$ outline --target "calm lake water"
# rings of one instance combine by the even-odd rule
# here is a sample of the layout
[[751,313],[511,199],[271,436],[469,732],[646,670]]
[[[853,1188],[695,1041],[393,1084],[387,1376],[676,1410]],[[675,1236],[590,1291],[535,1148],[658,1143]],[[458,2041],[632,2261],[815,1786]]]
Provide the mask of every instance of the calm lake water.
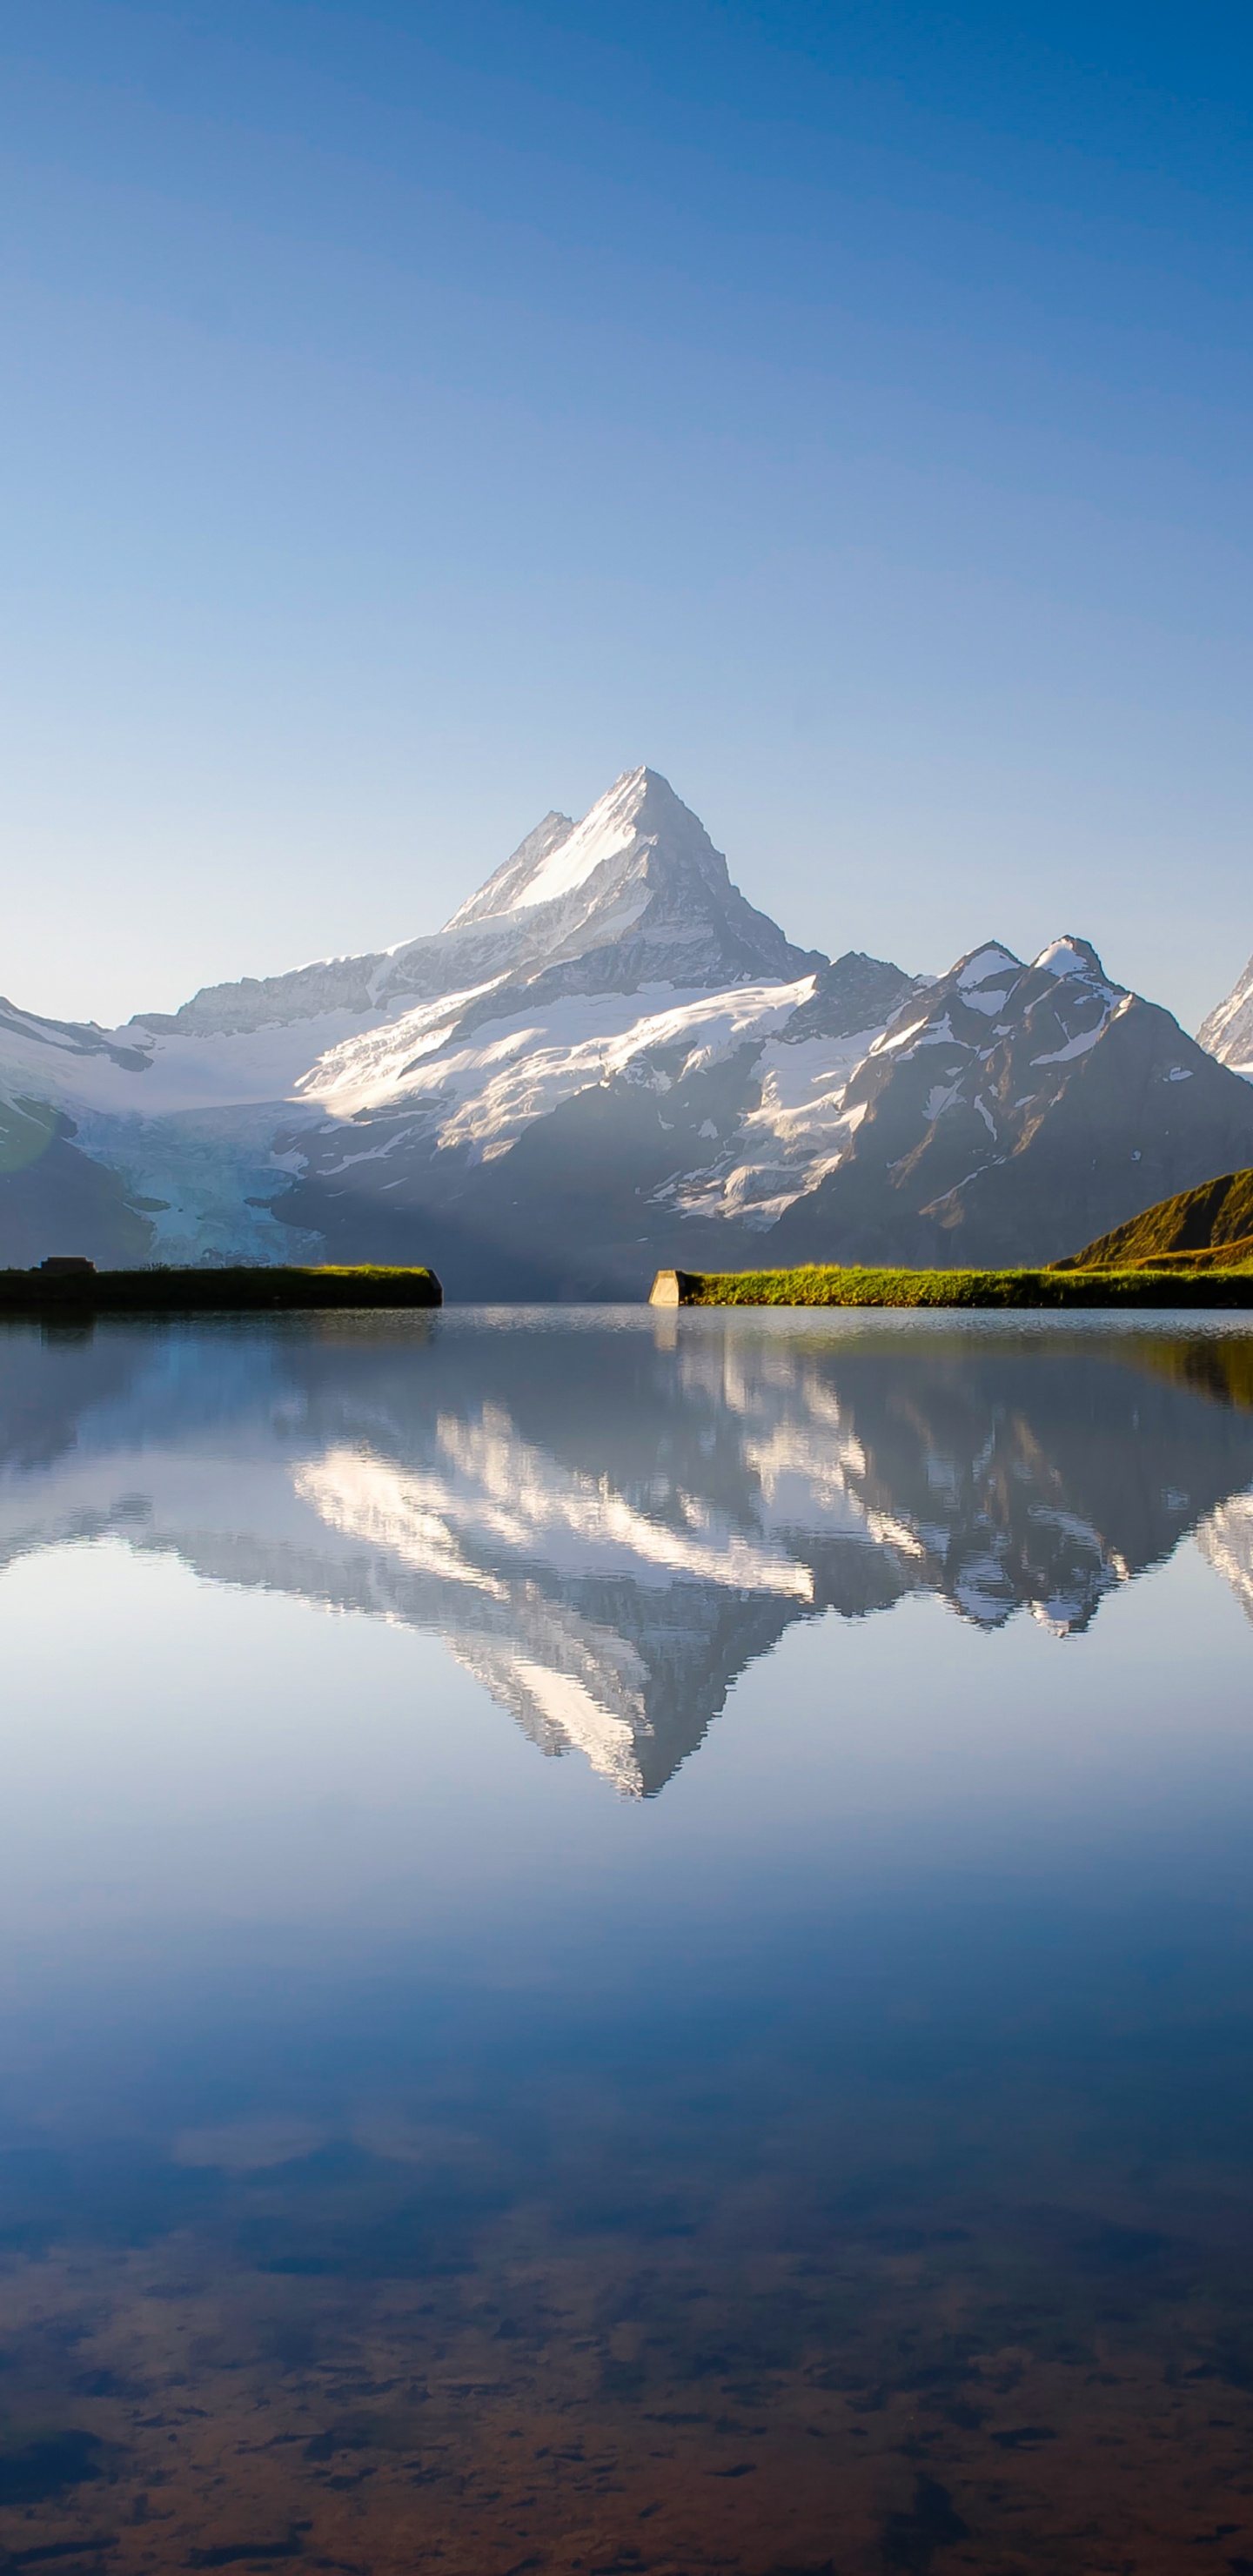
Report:
[[0,2571],[299,2567],[462,2576],[1066,2571],[1253,2570],[1253,1338],[1218,1321],[463,1312],[0,1334],[0,1930]]

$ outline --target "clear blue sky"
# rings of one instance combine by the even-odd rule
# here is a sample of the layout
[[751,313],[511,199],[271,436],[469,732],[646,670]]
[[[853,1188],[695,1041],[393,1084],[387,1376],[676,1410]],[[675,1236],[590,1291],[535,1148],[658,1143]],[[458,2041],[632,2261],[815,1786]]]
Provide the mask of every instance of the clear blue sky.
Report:
[[804,943],[863,946],[933,970],[988,934],[1030,951],[1067,928],[1094,938],[1112,970],[1196,1020],[1253,948],[1250,754],[1253,20],[1244,8],[720,0],[4,0],[0,23],[3,964],[0,988],[35,1009],[108,1018],[179,1001],[199,982],[390,942],[438,923],[551,804],[579,813],[619,770],[646,759],[700,812],[744,888]]

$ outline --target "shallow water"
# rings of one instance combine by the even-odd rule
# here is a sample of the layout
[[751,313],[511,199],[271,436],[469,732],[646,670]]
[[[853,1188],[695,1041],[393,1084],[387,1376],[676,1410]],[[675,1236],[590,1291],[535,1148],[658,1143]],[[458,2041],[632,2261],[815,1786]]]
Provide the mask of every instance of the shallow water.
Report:
[[0,2570],[315,2567],[460,2576],[636,2572],[1253,2570],[1253,1339],[1222,1322],[543,1311],[0,1333],[0,1622],[5,1787],[0,1826]]

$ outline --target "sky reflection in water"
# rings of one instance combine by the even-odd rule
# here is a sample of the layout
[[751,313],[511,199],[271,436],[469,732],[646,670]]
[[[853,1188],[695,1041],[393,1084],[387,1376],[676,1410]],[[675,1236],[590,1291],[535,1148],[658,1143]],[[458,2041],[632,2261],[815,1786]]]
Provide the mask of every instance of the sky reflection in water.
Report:
[[1253,1344],[1234,1331],[891,1319],[547,1314],[6,1333],[0,1341],[0,1486],[6,1793],[0,1818],[0,2565],[652,2570],[1253,2568],[1250,1854],[1253,1843]]

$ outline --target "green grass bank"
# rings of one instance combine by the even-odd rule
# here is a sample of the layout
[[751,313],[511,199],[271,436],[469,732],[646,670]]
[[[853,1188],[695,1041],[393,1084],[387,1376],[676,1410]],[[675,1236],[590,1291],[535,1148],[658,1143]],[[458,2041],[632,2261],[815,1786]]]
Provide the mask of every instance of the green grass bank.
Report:
[[658,1272],[649,1301],[656,1306],[740,1306],[1053,1309],[1084,1307],[1128,1308],[1141,1307],[1253,1308],[1253,1266],[1197,1270],[1176,1266],[1090,1269],[953,1270],[949,1271],[813,1265],[794,1269],[736,1273]]
[[431,1269],[371,1266],[168,1268],[98,1271],[85,1266],[0,1271],[0,1315],[81,1318],[105,1314],[178,1314],[357,1308],[428,1309],[442,1305],[442,1284]]

